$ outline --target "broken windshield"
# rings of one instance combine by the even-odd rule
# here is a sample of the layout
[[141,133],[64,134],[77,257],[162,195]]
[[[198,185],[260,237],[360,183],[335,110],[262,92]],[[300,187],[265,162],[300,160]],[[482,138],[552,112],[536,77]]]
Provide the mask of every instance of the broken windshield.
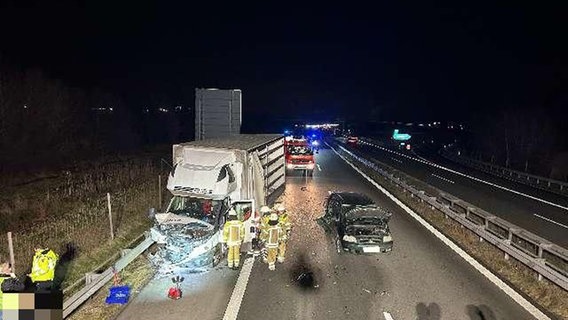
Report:
[[350,225],[371,226],[382,226],[386,225],[387,222],[388,221],[381,217],[349,217],[351,218],[347,218],[347,224]]
[[175,214],[201,220],[214,226],[221,207],[221,201],[208,199],[195,198],[178,196],[174,196],[167,211]]

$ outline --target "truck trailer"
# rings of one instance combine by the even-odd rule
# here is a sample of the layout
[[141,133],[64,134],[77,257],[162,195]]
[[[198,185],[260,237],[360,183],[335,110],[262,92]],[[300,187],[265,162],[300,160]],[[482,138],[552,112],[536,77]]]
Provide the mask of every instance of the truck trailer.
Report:
[[249,252],[252,248],[251,243],[258,233],[252,220],[260,205],[272,205],[285,188],[285,164],[283,136],[275,134],[263,134],[253,135],[239,134],[222,138],[208,139],[173,145],[173,168],[168,178],[167,187],[172,196],[166,211],[155,215],[155,224],[151,231],[152,238],[161,246],[154,258],[161,271],[167,273],[180,269],[191,269],[216,265],[222,259],[224,252],[221,244],[222,230],[228,211],[233,207],[245,225],[246,234],[241,250]]

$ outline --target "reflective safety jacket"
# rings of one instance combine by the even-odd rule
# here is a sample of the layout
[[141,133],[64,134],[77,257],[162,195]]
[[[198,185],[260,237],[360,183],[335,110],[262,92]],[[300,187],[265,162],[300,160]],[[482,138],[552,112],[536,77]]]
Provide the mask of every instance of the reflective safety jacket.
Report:
[[267,226],[268,226],[269,218],[270,214],[264,214],[263,216],[262,214],[261,221],[261,228],[263,228]]
[[286,235],[282,228],[279,224],[273,226],[266,224],[262,229],[261,238],[265,243],[266,248],[278,248],[279,242],[286,240]]
[[227,243],[228,246],[240,245],[244,239],[245,233],[244,223],[239,220],[230,220],[225,223],[223,229],[223,242]]
[[38,249],[35,253],[32,264],[32,271],[30,275],[32,282],[53,281],[55,272],[55,267],[58,260],[58,255],[50,249]]
[[284,212],[279,215],[279,223],[282,228],[285,232],[289,232],[291,230],[292,226],[291,222],[290,222],[288,214],[285,212]]

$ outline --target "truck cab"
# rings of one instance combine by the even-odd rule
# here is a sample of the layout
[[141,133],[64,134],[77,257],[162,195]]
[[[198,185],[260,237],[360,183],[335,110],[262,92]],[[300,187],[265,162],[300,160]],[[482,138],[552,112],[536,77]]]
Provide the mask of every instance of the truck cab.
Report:
[[171,192],[172,197],[165,212],[156,214],[154,226],[151,230],[151,236],[161,246],[152,259],[159,268],[159,272],[168,274],[173,272],[203,268],[215,265],[223,258],[222,231],[228,212],[232,208],[236,210],[239,218],[245,224],[245,235],[241,251],[250,251],[252,241],[257,235],[256,225],[253,220],[257,205],[268,204],[284,187],[284,163],[283,140],[280,135],[238,135],[227,138],[206,140],[173,145],[173,168],[168,178],[167,189]]

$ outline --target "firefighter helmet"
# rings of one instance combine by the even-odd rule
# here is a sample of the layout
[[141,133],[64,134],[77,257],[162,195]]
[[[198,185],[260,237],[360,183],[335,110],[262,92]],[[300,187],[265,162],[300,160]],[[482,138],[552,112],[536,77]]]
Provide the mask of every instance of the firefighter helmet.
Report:
[[270,213],[269,220],[270,221],[278,221],[278,219],[279,219],[277,214],[276,213],[272,213],[271,215]]
[[261,214],[269,214],[271,211],[271,209],[267,206],[262,206],[260,209]]
[[230,209],[228,215],[231,216],[237,216],[237,212],[233,209]]

